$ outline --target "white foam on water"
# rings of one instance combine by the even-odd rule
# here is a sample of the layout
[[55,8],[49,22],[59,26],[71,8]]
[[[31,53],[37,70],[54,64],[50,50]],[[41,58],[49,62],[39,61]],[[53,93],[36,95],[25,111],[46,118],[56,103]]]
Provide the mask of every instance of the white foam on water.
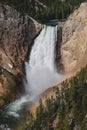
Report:
[[10,105],[5,106],[5,117],[9,117],[9,116],[17,118],[21,117],[20,116],[20,112],[24,107],[24,106],[30,102],[32,102],[34,99],[34,97],[30,97],[27,95],[25,96],[24,96],[20,98],[12,103],[8,104]]

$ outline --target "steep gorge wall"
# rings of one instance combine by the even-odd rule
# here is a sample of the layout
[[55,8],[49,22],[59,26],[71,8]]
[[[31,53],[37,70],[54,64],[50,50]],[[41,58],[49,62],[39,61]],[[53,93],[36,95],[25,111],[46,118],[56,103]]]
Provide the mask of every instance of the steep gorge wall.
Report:
[[9,71],[14,74],[22,73],[22,67],[24,63],[25,59],[28,49],[28,47],[32,40],[35,36],[40,31],[41,27],[41,25],[39,24],[34,20],[30,17],[28,16],[22,16],[14,9],[8,6],[4,5],[0,5],[0,60],[1,58],[0,65],[2,66]]
[[[0,102],[2,106],[4,102],[8,96],[11,98],[8,100],[12,100],[11,96],[10,97],[9,95],[11,92],[13,94],[13,98],[16,93],[16,90],[14,93],[14,87],[18,88],[19,87],[16,81],[18,80],[15,79],[17,79],[23,75],[24,73],[24,63],[26,59],[26,54],[27,56],[29,46],[32,40],[39,32],[41,28],[41,25],[33,19],[30,17],[26,15],[27,16],[23,16],[19,13],[13,8],[7,5],[4,5],[0,4],[0,67]],[[10,90],[13,90],[11,91],[9,91],[9,89],[10,86]],[[10,92],[10,93],[8,94],[7,90],[8,91]],[[21,82],[21,81],[17,81],[19,82]],[[9,82],[11,81],[12,83]],[[20,79],[22,80],[22,78]],[[14,76],[11,76],[12,75]]]
[[[41,25],[34,20],[30,17],[26,15],[27,16],[22,16],[14,9],[6,5],[4,5],[0,4],[0,60],[1,72],[0,76],[2,81],[3,70],[2,68],[6,69],[9,73],[10,72],[17,77],[20,75],[23,75],[24,67],[23,67],[26,56],[28,51],[29,45],[34,37],[36,36],[41,29]],[[64,24],[62,28],[62,38],[59,40],[57,41],[59,42],[58,45],[61,41],[61,45],[60,48],[58,48],[58,62],[59,60],[58,67],[60,70],[64,69],[64,72],[69,72],[76,71],[87,64],[87,3],[85,3],[81,5],[79,9],[75,10],[73,14],[71,14],[67,21]],[[7,89],[9,85],[9,84],[8,78],[7,74],[4,73],[5,78],[3,78],[3,84],[0,80],[0,90],[0,94],[1,98],[4,91],[4,88],[6,88],[4,84],[5,80],[7,83]],[[11,86],[16,86],[15,81],[14,79],[14,85]],[[61,34],[58,34],[60,38],[60,36]],[[59,53],[60,50],[59,49],[61,49],[61,52]],[[62,68],[60,67],[61,65],[62,67]],[[61,53],[61,57],[60,55]]]
[[66,72],[71,72],[79,70],[81,68],[87,64],[87,1],[86,3],[82,3],[79,9],[76,9],[73,14],[70,15],[68,19],[65,23],[62,29],[62,35],[61,52],[61,64],[63,64],[64,70]]

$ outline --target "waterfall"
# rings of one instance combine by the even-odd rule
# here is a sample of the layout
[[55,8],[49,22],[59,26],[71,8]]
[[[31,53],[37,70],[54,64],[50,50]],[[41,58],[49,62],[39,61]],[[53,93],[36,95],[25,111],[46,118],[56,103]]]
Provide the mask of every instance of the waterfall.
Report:
[[[14,102],[7,105],[3,108],[1,113],[0,114],[1,118],[1,122],[0,123],[2,122],[3,123],[6,119],[7,121],[11,119],[12,122],[12,118],[16,120],[20,118],[21,114],[21,112],[27,104],[29,104],[33,102],[31,101],[35,101],[36,97],[38,96],[47,89],[53,86],[61,81],[62,77],[61,75],[57,73],[57,70],[55,64],[55,58],[56,54],[55,54],[57,38],[57,26],[53,27],[51,26],[46,26],[45,24],[40,34],[35,40],[29,57],[30,57],[28,62],[25,63],[26,77],[27,83],[25,83],[26,95],[21,97],[21,98],[15,101]],[[0,128],[3,127],[7,126],[3,124],[0,124]],[[5,129],[4,127],[4,130],[7,130],[7,128]]]
[[46,67],[53,71],[54,71],[55,67],[53,66],[55,66],[54,62],[55,58],[55,47],[57,40],[57,26],[55,27],[48,26],[44,25],[44,27],[41,32],[39,36],[35,39],[35,42],[33,47],[31,51],[30,58],[30,62],[29,60],[28,66],[33,69],[36,68],[34,69],[38,68],[42,68]]
[[51,26],[47,26],[45,24],[39,36],[35,39],[34,44],[31,51],[29,61],[25,64],[26,66],[26,77],[27,81],[26,88],[26,92],[34,96],[36,96],[40,94],[48,88],[56,84],[57,84],[61,77],[57,72],[56,70],[55,61],[55,50],[57,39],[57,26],[53,27]]

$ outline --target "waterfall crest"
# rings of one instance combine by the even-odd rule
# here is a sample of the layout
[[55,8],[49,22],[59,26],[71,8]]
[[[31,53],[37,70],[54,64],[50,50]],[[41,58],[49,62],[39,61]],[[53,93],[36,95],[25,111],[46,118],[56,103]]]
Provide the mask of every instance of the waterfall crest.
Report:
[[26,92],[30,93],[32,95],[38,95],[40,94],[48,88],[58,83],[58,80],[60,80],[60,75],[57,73],[55,65],[55,48],[57,40],[57,26],[53,27],[51,26],[47,26],[45,24],[39,36],[35,39],[34,44],[31,51],[30,56],[29,62],[28,62],[25,64],[26,68],[26,77],[27,81],[26,88]]
[[41,32],[41,33],[35,40],[34,46],[33,47],[31,51],[29,63],[29,67],[33,69],[34,68],[38,68],[36,67],[40,68],[40,67],[42,68],[47,67],[51,70],[54,71],[55,67],[53,66],[55,66],[54,62],[55,58],[54,54],[55,56],[55,47],[57,39],[57,25],[56,27],[52,27],[44,25],[44,27]]

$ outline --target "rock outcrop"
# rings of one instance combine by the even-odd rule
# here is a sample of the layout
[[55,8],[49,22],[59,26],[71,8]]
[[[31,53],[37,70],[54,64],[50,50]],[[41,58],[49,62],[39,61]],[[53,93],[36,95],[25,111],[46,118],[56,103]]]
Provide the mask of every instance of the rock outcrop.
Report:
[[[33,39],[39,32],[41,28],[41,25],[35,21],[35,20],[28,16],[23,16],[14,9],[7,5],[4,5],[0,4],[0,106],[7,102],[12,100],[16,97],[17,93],[17,91],[15,91],[19,86],[18,87],[19,82],[21,83],[21,81],[19,81],[21,76],[24,74],[24,63],[26,59],[27,54],[29,49],[29,46]],[[19,78],[18,80],[15,79]],[[22,80],[22,78],[20,79]]]
[[40,30],[41,29],[41,25],[39,24],[34,20],[30,17],[26,15],[27,16],[21,16],[21,14],[17,12],[14,8],[8,7],[10,6],[0,4],[0,66],[2,66],[9,71],[14,74],[19,74],[23,73],[23,66],[27,53],[29,44],[30,44],[32,40],[37,34]]
[[87,64],[87,1],[86,3],[82,3],[79,9],[75,10],[73,14],[71,14],[67,21],[65,23],[63,27],[62,33],[62,37],[61,54],[61,64],[63,64],[64,70],[66,72],[70,72],[75,71],[79,69]]

